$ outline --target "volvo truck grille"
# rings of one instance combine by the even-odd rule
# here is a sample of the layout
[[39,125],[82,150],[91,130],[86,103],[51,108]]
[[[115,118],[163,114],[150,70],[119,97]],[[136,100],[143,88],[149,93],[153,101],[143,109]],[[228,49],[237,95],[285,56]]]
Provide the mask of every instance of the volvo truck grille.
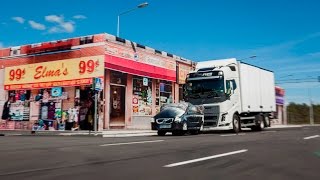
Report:
[[218,123],[219,117],[219,113],[220,109],[219,106],[205,106],[204,109],[204,126],[216,127]]

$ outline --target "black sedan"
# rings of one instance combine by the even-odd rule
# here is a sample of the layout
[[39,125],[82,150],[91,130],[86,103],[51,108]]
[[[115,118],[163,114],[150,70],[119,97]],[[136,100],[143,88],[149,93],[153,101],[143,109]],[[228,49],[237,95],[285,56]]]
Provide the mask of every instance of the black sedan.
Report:
[[151,122],[152,130],[157,130],[159,136],[164,136],[168,132],[172,132],[173,135],[182,135],[189,131],[192,134],[198,134],[203,127],[204,119],[203,112],[201,106],[196,106],[189,103],[177,103],[175,104],[170,104],[163,106],[158,114],[152,118]]

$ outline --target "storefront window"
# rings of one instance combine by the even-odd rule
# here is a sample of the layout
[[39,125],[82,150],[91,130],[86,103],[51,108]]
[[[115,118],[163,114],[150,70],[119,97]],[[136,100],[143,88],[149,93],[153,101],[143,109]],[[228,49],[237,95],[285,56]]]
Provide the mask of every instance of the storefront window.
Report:
[[30,96],[30,91],[22,90],[19,90],[15,91],[9,91],[9,101],[6,103],[10,103],[8,107],[11,107],[8,110],[9,113],[6,118],[2,118],[5,119],[16,120],[23,121],[27,121],[29,120],[30,110],[29,102]]
[[168,81],[160,80],[162,81],[157,81],[156,86],[156,106],[157,114],[160,110],[161,106],[164,106],[162,105],[173,103],[172,86],[172,82]]
[[133,107],[133,115],[152,115],[152,79],[143,77],[135,76],[133,78],[133,97],[132,101]]
[[115,71],[111,71],[110,80],[111,83],[113,84],[126,85],[127,75],[127,74],[121,72]]

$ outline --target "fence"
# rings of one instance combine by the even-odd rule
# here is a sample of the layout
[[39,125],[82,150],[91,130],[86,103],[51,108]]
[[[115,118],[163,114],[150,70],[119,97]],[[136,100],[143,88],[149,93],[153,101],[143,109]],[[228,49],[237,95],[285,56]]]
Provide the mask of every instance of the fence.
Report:
[[[292,103],[287,106],[287,115],[288,123],[291,124],[310,124],[310,106],[306,104],[296,104]],[[313,105],[313,115],[314,123],[316,124],[320,124],[320,105]]]

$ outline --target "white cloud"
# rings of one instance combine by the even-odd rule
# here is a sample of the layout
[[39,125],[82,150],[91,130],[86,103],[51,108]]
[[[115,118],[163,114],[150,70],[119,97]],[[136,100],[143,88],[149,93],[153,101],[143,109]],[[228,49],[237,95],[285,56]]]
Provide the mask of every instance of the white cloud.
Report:
[[71,21],[65,21],[63,16],[53,15],[47,15],[49,16],[45,16],[45,20],[48,22],[56,24],[55,26],[51,27],[48,31],[48,33],[61,33],[65,32],[70,33],[74,32],[75,28],[74,25],[75,23]]
[[11,19],[21,24],[23,24],[25,21],[25,19],[21,17],[12,17]]
[[66,32],[70,33],[74,31],[74,26],[72,22],[63,22],[65,23],[61,23],[60,25]]
[[30,25],[33,29],[40,30],[45,30],[46,28],[46,26],[40,23],[38,23],[34,21],[30,20],[31,21],[28,21]]
[[47,31],[50,33],[61,33],[61,29],[57,27],[52,27]]
[[46,21],[54,23],[55,21],[55,23],[59,23],[59,24],[64,22],[64,17],[63,16],[51,15],[47,15],[49,16],[45,16],[45,19]]
[[75,19],[87,19],[87,17],[83,15],[76,15],[72,17]]

